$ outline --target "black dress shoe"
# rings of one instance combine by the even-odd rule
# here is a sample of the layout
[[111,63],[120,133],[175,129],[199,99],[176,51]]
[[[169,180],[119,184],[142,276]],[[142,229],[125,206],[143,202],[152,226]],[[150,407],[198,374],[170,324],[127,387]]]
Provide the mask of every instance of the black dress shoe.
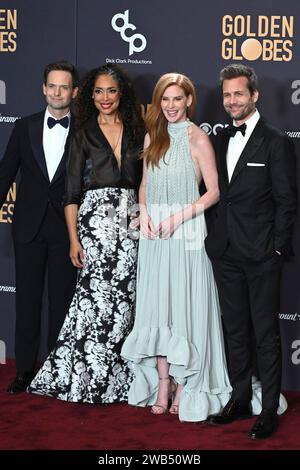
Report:
[[220,414],[208,416],[207,421],[208,424],[219,425],[228,424],[236,420],[245,419],[251,418],[252,414],[250,405],[241,404],[237,401],[230,399]]
[[7,391],[8,393],[13,394],[25,392],[27,388],[31,382],[34,377],[35,374],[32,372],[26,372],[22,374],[17,373],[17,375],[10,385],[8,386]]
[[248,434],[251,439],[261,439],[269,437],[275,432],[278,426],[278,420],[276,411],[266,409],[262,409],[262,411],[258,417],[254,425]]

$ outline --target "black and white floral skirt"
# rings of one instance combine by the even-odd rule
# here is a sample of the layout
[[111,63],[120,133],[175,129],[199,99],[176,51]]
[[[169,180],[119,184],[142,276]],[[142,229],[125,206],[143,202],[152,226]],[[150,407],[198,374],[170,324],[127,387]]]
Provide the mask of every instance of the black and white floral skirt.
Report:
[[136,204],[136,195],[134,190],[111,188],[86,191],[78,213],[78,230],[80,241],[84,250],[84,267],[80,270],[74,297],[58,338],[55,348],[50,354],[29,387],[28,392],[52,396],[65,401],[107,404],[126,401],[133,374],[127,363],[120,355],[122,345],[132,326],[135,299],[136,277],[137,239],[127,234],[128,212]]

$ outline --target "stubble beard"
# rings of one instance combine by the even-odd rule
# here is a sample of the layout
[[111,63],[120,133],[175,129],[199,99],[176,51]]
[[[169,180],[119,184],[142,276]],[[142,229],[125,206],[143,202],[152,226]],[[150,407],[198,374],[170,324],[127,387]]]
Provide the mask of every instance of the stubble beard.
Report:
[[252,105],[248,105],[240,111],[240,114],[235,115],[228,109],[226,110],[227,112],[234,121],[238,121],[245,120],[248,116],[252,115],[255,109],[255,104],[250,104]]

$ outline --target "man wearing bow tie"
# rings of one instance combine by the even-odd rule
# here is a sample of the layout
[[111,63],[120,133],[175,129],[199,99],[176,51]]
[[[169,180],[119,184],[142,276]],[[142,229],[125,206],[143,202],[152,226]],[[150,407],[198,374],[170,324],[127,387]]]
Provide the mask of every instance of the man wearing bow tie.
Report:
[[24,392],[34,376],[34,369],[40,342],[40,331],[42,300],[46,270],[48,274],[48,332],[47,345],[49,353],[54,346],[73,294],[76,280],[76,272],[69,258],[69,242],[62,204],[65,181],[65,154],[70,135],[74,128],[74,119],[70,112],[70,105],[77,92],[78,75],[74,66],[65,60],[47,65],[44,71],[43,91],[48,106],[45,111],[17,120],[0,165],[0,208],[6,198],[6,194],[20,169],[20,182],[17,193],[12,230],[14,244],[16,279],[16,320],[15,335],[16,377],[6,390],[10,393]]
[[280,275],[283,260],[292,253],[291,240],[296,211],[296,159],[293,144],[286,134],[267,123],[255,107],[259,96],[257,78],[253,68],[240,64],[232,64],[222,70],[220,76],[224,108],[233,120],[233,126],[229,126],[218,136],[216,151],[219,177],[220,197],[211,230],[206,240],[206,250],[212,260],[217,284],[228,345],[229,368],[233,390],[231,398],[221,413],[208,418],[208,423],[220,425],[251,416],[252,336],[252,327],[254,331],[259,372],[262,388],[262,411],[248,434],[250,438],[258,439],[270,436],[278,428],[277,413],[281,383],[281,350],[278,317],[279,310]]

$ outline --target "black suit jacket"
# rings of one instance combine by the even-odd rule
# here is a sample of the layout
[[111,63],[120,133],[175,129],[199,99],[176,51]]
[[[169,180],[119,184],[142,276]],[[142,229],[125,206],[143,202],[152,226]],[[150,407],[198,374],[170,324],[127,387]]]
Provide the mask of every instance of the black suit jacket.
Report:
[[223,131],[216,139],[216,152],[220,192],[220,200],[216,208],[211,229],[205,243],[208,255],[213,259],[217,259],[223,256],[229,241],[243,259],[259,262],[269,258],[278,250],[284,255],[292,254],[291,242],[293,224],[295,219],[297,203],[296,188],[296,157],[292,140],[285,133],[269,125],[264,119],[260,118],[243,151],[234,170],[230,184],[228,178],[226,156],[229,138]]
[[56,229],[66,231],[62,199],[65,189],[65,157],[71,135],[74,130],[74,120],[71,116],[70,129],[66,143],[65,151],[51,183],[49,180],[43,147],[43,124],[45,111],[42,112],[17,120],[9,141],[3,158],[0,162],[0,208],[4,202],[9,189],[20,169],[21,179],[18,188],[17,197],[14,212],[12,231],[15,241],[26,243],[32,240],[38,232],[49,203],[55,209],[62,223]]

